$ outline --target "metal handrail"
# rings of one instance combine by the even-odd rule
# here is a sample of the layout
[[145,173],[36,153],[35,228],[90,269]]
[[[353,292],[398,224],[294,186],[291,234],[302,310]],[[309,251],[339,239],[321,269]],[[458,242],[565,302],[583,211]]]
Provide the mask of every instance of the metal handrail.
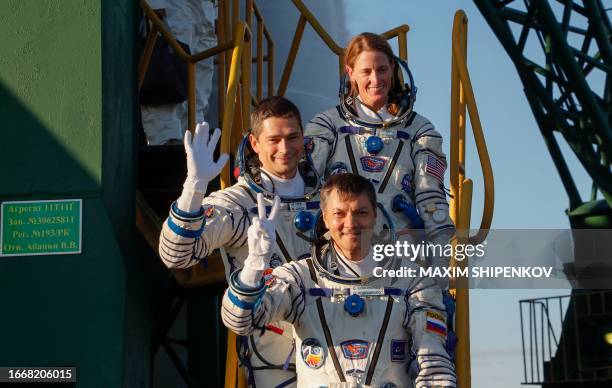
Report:
[[[479,230],[475,236],[469,236],[469,243],[478,244],[484,241],[492,222],[494,206],[494,182],[491,164],[471,82],[466,62],[467,42],[467,18],[464,12],[460,10],[455,13],[452,41],[451,111],[451,159],[450,163],[451,185],[451,192],[456,203],[460,203],[463,194],[462,189],[465,178],[465,142],[466,106],[468,111],[483,175],[484,195],[484,204],[483,213]],[[456,223],[462,215],[456,206],[451,206],[451,213]]]
[[[238,24],[235,29],[234,39],[221,43],[214,47],[201,52],[190,55],[186,53],[173,35],[151,7],[148,4],[146,0],[139,0],[139,3],[148,19],[152,22],[152,27],[146,42],[143,54],[139,66],[139,88],[141,87],[158,34],[167,41],[180,58],[187,62],[188,74],[188,124],[189,130],[193,132],[195,129],[195,111],[196,107],[195,96],[195,63],[221,53],[232,50],[234,57],[237,50],[242,54],[243,46],[243,42],[249,42],[251,38],[250,31],[247,26]],[[224,111],[223,118],[224,128],[230,128],[227,132],[231,132],[231,126],[226,126],[227,122],[225,118],[227,111]],[[226,101],[232,96],[227,95]],[[240,42],[235,38],[241,38]],[[233,71],[238,72],[237,68]]]
[[[235,144],[239,141],[241,132],[248,128],[251,101],[257,102],[263,97],[263,62],[268,61],[267,81],[268,97],[274,93],[274,44],[260,12],[253,0],[247,0],[246,21],[239,21],[238,1],[233,0],[233,11],[230,22],[228,1],[221,1],[219,7],[220,13],[218,31],[220,40],[225,42],[202,52],[190,55],[186,53],[165,25],[145,0],[138,0],[145,14],[151,21],[152,27],[146,41],[139,67],[138,88],[142,85],[158,35],[167,41],[181,59],[187,61],[188,71],[188,125],[191,132],[195,131],[195,63],[218,54],[219,117],[222,117],[220,152],[229,154]],[[137,202],[137,226],[147,238],[152,247],[156,250],[161,226],[161,222],[148,206],[145,200],[139,195]],[[193,271],[189,272],[176,270],[172,272],[178,283],[185,287],[201,286],[221,281],[224,277],[223,266],[214,265],[214,271],[207,271],[206,276],[199,276]],[[246,379],[239,369],[235,352],[229,351],[227,355],[225,386],[233,386],[246,387]],[[253,13],[257,21],[257,56],[251,59],[251,21]],[[251,64],[254,59],[257,66],[257,86],[255,99],[251,93]],[[226,188],[231,184],[229,164],[226,164],[220,174],[221,188]],[[228,337],[228,349],[235,349],[236,336],[231,334]],[[226,40],[228,24],[232,27],[233,35]],[[265,57],[263,51],[263,39],[265,35],[267,45],[267,52]],[[219,264],[222,260],[216,260],[214,264]],[[238,132],[237,136],[232,132]]]
[[[297,24],[293,39],[277,92],[277,95],[282,96],[285,94],[300,44],[306,23],[310,24],[317,34],[334,54],[338,56],[339,64],[339,77],[345,72],[343,60],[344,47],[340,47],[333,39],[308,8],[304,4],[302,0],[292,0],[292,1],[301,14]],[[403,24],[381,34],[388,40],[398,37],[399,53],[399,57],[404,60],[407,60],[407,33],[409,30],[409,25]]]
[[[483,241],[488,233],[492,221],[494,197],[494,186],[492,170],[466,62],[467,52],[467,18],[464,12],[460,10],[455,13],[452,36],[451,95],[451,116],[450,125],[451,129],[450,152],[450,186],[451,191],[450,212],[457,228],[457,243],[465,243],[478,244]],[[469,312],[469,292],[467,278],[458,280],[455,291],[456,307],[455,327],[459,340],[456,353],[456,366],[458,386],[469,388],[471,384]],[[466,178],[465,154],[466,140],[466,107],[469,114],[484,178],[485,204],[480,228],[476,236],[469,236],[473,185],[472,179]],[[453,264],[463,268],[468,266],[467,259],[460,262],[453,260]]]
[[[255,57],[251,57],[252,45],[245,45],[242,58],[243,66],[241,76],[241,84],[249,87],[242,87],[238,99],[235,103],[239,113],[234,116],[234,133],[230,146],[232,150],[237,149],[241,136],[236,136],[239,127],[242,133],[248,130],[250,118],[250,108],[263,98],[263,82],[264,62],[267,62],[267,97],[274,95],[274,43],[261,12],[253,0],[245,1],[244,21],[240,21],[240,2],[236,0],[221,0],[219,4],[219,13],[217,30],[220,39],[226,35],[231,28],[235,28],[238,22],[245,22],[249,28],[256,34],[257,42],[255,49],[256,53]],[[220,54],[218,58],[219,68],[218,87],[219,91],[225,90],[225,83],[228,79],[225,75],[228,70],[225,66],[231,61],[228,53]],[[251,62],[256,65],[255,79],[256,83],[254,95],[251,91]],[[251,29],[253,16],[257,19],[256,29]],[[223,104],[220,91],[219,93],[220,111]],[[265,54],[263,44],[265,40],[266,47]]]
[[[159,33],[175,50],[180,57],[188,63],[189,74],[188,81],[189,93],[188,97],[189,117],[189,129],[192,133],[195,129],[195,63],[231,49],[232,60],[230,65],[228,86],[225,98],[225,107],[223,115],[220,153],[230,153],[231,136],[234,112],[234,101],[238,92],[238,77],[240,69],[244,73],[244,64],[242,60],[244,46],[250,42],[251,35],[246,23],[241,22],[236,25],[233,41],[222,43],[210,49],[189,56],[178,43],[172,34],[145,0],[138,0],[145,14],[151,21],[153,25],[146,42],[139,66],[139,89],[146,73],[155,42]],[[221,173],[221,188],[226,187],[230,185],[229,165],[225,165]],[[154,220],[144,220],[138,217],[136,224],[139,229],[145,231],[147,223],[154,226],[161,223]],[[146,215],[150,213],[142,209],[141,214]],[[142,201],[136,201],[140,207]],[[157,249],[156,245],[152,248]]]

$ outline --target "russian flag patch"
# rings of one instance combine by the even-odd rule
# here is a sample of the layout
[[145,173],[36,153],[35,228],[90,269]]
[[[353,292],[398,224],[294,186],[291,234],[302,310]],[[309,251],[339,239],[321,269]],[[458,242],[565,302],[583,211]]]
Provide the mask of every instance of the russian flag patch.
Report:
[[442,314],[430,311],[426,311],[426,330],[432,332],[441,336],[446,337],[446,325],[445,318]]

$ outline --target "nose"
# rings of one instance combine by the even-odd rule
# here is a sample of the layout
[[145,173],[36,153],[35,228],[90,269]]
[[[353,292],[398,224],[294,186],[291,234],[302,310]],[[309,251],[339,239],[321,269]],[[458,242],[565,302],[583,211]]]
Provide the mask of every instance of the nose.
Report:
[[357,219],[354,214],[353,212],[348,212],[345,219],[345,227],[351,228],[355,228],[357,225]]
[[286,154],[287,153],[289,148],[287,139],[281,139],[278,143],[278,151],[284,154]]
[[381,74],[377,71],[372,71],[370,75],[370,82],[376,85],[380,82],[381,78]]

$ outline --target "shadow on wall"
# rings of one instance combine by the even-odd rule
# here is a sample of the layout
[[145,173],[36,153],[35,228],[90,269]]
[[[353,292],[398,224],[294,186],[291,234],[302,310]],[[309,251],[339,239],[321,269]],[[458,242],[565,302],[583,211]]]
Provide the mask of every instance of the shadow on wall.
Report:
[[[147,386],[143,384],[124,384],[124,380],[146,382],[148,375],[148,353],[155,293],[148,293],[156,287],[149,277],[152,267],[159,267],[159,263],[152,261],[151,256],[139,254],[129,242],[134,240],[133,212],[124,212],[131,205],[120,204],[112,210],[112,202],[120,200],[133,204],[134,184],[101,169],[105,179],[104,186],[114,185],[108,195],[98,177],[93,176],[59,138],[25,104],[0,82],[0,115],[3,119],[0,153],[2,160],[0,164],[0,201],[83,198],[82,221],[82,253],[77,255],[21,256],[0,258],[0,273],[2,317],[0,321],[0,366],[77,366],[79,386]],[[96,140],[92,130],[83,129],[82,139],[66,139],[72,149],[82,147],[78,152],[99,152],[93,159],[105,165],[113,156],[113,151],[107,137],[120,137],[120,134],[103,134]],[[123,157],[126,169],[134,169],[134,162],[128,159]],[[118,237],[116,233],[122,229],[131,235]],[[56,128],[57,133],[63,134],[62,128]],[[132,366],[132,371],[126,371],[126,366]],[[124,225],[117,226],[118,221],[123,221]],[[115,159],[111,164],[120,165]]]

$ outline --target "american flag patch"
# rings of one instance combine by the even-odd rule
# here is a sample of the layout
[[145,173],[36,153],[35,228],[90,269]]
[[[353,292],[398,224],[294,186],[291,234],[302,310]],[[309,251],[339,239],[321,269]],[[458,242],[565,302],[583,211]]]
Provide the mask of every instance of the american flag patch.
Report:
[[426,169],[426,173],[432,176],[442,183],[444,180],[444,173],[446,169],[446,164],[445,160],[439,158],[433,155],[428,155]]

